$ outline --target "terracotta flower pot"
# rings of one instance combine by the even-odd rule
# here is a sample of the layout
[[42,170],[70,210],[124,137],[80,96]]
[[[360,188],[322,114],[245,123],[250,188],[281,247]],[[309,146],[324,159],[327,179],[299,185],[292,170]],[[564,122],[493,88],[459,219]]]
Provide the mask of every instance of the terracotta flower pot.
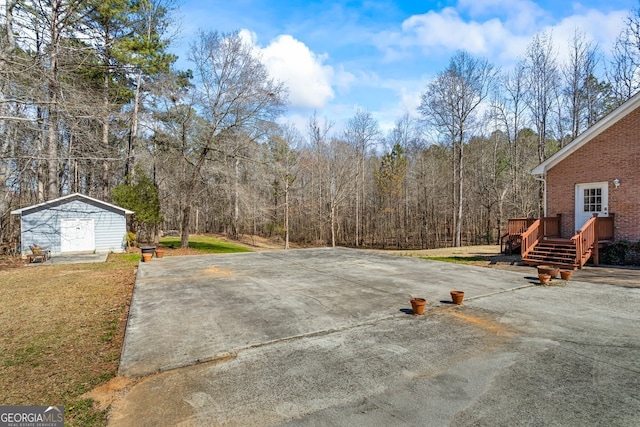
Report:
[[152,258],[152,254],[148,253],[144,253],[143,252],[142,257],[143,262],[150,262]]
[[538,265],[537,268],[538,274],[548,274],[548,271],[551,267],[547,265]]
[[559,268],[557,267],[552,266],[548,265],[542,265],[538,266],[538,274],[547,274],[551,276],[551,278],[557,278],[559,273]]
[[570,278],[573,272],[574,271],[568,270],[560,270],[560,273],[562,280],[568,281]]
[[450,293],[452,300],[454,304],[458,305],[462,304],[462,303],[464,296],[464,291],[452,290]]
[[153,254],[156,248],[155,246],[140,246],[141,253],[143,254],[147,253],[148,254],[154,255]]
[[421,315],[425,312],[424,311],[426,304],[426,299],[422,298],[411,298],[410,300],[412,308],[414,314]]
[[541,286],[542,285],[549,285],[551,278],[552,277],[548,274],[540,274],[538,275]]
[[159,258],[163,258],[164,254],[164,249],[156,249],[155,252],[156,257]]

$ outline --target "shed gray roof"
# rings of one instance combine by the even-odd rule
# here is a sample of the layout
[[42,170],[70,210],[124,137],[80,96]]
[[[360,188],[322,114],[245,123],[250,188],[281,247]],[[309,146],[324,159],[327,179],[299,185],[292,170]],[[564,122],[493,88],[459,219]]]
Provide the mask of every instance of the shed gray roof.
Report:
[[79,193],[75,193],[65,196],[61,197],[38,204],[25,207],[15,210],[11,211],[11,214],[17,215],[21,214],[26,211],[60,203],[61,202],[83,199],[90,201],[96,204],[102,205],[116,210],[121,211],[126,215],[133,214],[134,212],[130,210],[84,195]]

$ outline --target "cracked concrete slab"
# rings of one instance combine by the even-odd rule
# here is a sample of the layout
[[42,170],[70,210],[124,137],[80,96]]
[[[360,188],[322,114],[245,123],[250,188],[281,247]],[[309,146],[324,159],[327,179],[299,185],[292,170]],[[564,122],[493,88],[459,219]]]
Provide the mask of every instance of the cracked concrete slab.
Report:
[[409,295],[426,297],[430,309],[448,304],[450,289],[463,288],[467,299],[530,284],[522,275],[479,268],[462,269],[452,264],[340,248],[330,249],[317,249],[203,256],[168,257],[141,264],[137,276],[120,369],[122,375],[139,376],[210,360],[250,347],[289,338],[335,330],[403,314],[402,309],[410,310]]
[[[535,269],[529,274],[336,248],[190,257],[164,258],[140,265],[120,368],[121,375],[139,377],[125,396],[112,404],[111,426],[139,425],[224,426],[428,425],[637,425],[640,409],[637,393],[640,382],[639,290],[574,281],[549,287],[536,286]],[[409,294],[427,297],[428,305],[425,316],[409,316]],[[448,303],[450,289],[465,290],[465,303],[460,307]]]

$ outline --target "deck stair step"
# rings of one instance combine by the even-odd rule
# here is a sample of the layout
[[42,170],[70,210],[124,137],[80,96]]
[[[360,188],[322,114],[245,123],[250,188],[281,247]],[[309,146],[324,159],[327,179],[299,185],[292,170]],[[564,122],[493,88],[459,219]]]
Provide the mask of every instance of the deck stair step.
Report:
[[549,264],[556,265],[568,268],[578,268],[579,266],[575,264],[576,254],[576,246],[571,240],[557,239],[541,240],[523,260],[526,263],[532,265]]

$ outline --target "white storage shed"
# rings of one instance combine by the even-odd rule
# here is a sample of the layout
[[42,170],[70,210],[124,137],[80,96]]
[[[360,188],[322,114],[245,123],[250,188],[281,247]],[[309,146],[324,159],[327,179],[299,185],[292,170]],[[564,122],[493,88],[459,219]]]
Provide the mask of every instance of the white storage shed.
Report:
[[135,212],[77,193],[65,196],[36,205],[26,207],[12,211],[11,214],[20,215],[21,223],[21,252],[23,257],[30,253],[30,246],[36,245],[49,249],[52,256],[68,253],[91,253],[122,252],[126,251],[126,237],[127,225],[126,216]]

